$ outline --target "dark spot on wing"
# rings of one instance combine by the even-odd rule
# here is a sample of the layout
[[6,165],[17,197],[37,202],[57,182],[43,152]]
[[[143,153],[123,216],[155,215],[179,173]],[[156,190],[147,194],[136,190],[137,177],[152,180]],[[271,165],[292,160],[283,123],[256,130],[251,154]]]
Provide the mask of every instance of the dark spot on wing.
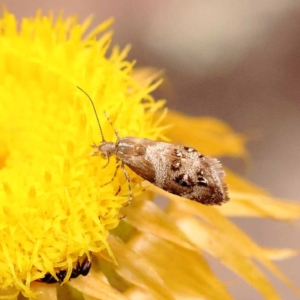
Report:
[[177,183],[184,187],[192,187],[193,185],[192,179],[188,175],[184,174],[181,174],[179,175],[174,179],[176,183]]
[[181,160],[179,159],[175,159],[171,164],[171,169],[172,171],[176,171],[180,169],[181,165]]
[[184,149],[189,153],[190,153],[197,151],[193,148],[184,146]]
[[178,149],[174,149],[174,155],[178,157],[182,157],[182,152]]
[[197,177],[197,184],[201,186],[206,186],[204,187],[208,186],[208,182],[206,178],[205,179],[204,174],[202,170],[200,171],[199,171],[196,173]]

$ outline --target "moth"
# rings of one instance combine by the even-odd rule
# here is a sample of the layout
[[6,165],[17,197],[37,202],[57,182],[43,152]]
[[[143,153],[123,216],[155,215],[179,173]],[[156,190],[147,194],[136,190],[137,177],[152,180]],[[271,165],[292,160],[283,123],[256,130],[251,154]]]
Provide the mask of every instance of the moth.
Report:
[[[93,107],[97,120],[102,138],[102,142],[98,145],[94,144],[94,155],[100,155],[107,159],[107,165],[109,162],[109,158],[113,155],[115,155],[119,163],[114,174],[114,178],[120,166],[129,184],[130,197],[129,204],[132,199],[132,193],[130,185],[130,178],[125,165],[138,175],[162,189],[173,194],[208,205],[221,205],[229,200],[228,193],[228,188],[225,179],[225,173],[220,163],[217,159],[205,156],[193,148],[189,147],[162,142],[155,141],[143,138],[129,137],[120,138],[118,131],[114,129],[115,134],[117,138],[116,143],[108,142],[105,140],[95,106],[91,98],[85,91],[78,87],[89,99]],[[104,112],[107,119],[113,128],[113,125],[107,114]]]

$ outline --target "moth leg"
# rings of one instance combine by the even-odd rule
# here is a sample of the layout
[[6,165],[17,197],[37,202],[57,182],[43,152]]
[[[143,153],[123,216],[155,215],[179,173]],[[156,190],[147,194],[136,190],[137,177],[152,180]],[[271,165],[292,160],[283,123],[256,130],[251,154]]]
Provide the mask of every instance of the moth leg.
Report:
[[118,131],[114,128],[113,124],[108,115],[105,110],[104,113],[104,114],[106,118],[112,127],[118,140],[120,139],[120,137]]
[[124,168],[124,163],[121,163],[121,167],[124,174],[128,183],[129,193],[129,200],[126,205],[126,206],[130,205],[130,204],[133,199],[133,194],[132,189],[130,183],[131,182],[130,177],[125,167]]
[[105,169],[108,165],[110,161],[110,159],[108,155],[107,158],[107,162],[104,166],[103,169]]
[[114,181],[115,178],[120,167],[120,165],[117,165],[116,169],[115,170],[114,174],[111,180],[100,187],[103,187],[109,184]]

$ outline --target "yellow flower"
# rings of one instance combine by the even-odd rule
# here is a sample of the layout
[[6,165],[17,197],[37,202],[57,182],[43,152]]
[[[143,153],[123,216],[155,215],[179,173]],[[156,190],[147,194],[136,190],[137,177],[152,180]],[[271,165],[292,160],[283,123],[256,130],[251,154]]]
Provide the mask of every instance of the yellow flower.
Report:
[[[128,201],[129,189],[125,176],[120,171],[111,183],[106,185],[114,176],[116,165],[115,157],[108,162],[100,156],[90,156],[91,144],[101,142],[101,137],[93,109],[87,97],[76,86],[83,88],[94,100],[106,141],[116,141],[114,130],[102,112],[106,111],[121,137],[132,136],[153,139],[165,139],[164,133],[175,141],[193,146],[200,150],[205,142],[206,154],[245,156],[244,140],[224,124],[213,119],[190,119],[172,112],[165,116],[164,101],[155,101],[150,93],[159,85],[156,74],[136,73],[134,63],[126,61],[127,48],[121,51],[116,46],[109,50],[112,34],[108,29],[113,20],[108,20],[87,34],[91,19],[79,24],[74,16],[69,18],[37,15],[32,19],[24,19],[18,25],[14,16],[5,11],[0,22],[0,154],[0,299],[17,298],[20,291],[27,297],[38,297],[42,299],[57,299],[56,286],[39,282],[48,273],[58,280],[57,273],[66,270],[63,282],[67,283],[78,260],[92,259],[92,268],[89,275],[72,280],[57,291],[60,299],[80,299],[80,294],[100,299],[183,299],[187,298],[232,299],[226,286],[216,278],[203,258],[200,251],[206,251],[247,280],[266,297],[278,299],[277,294],[262,272],[253,262],[254,258],[285,282],[292,286],[271,261],[274,257],[291,257],[294,251],[266,251],[253,242],[227,219],[226,215],[241,215],[290,219],[299,218],[300,206],[275,200],[266,193],[230,173],[228,178],[232,201],[220,208],[208,207],[167,194],[151,186],[144,185],[141,178],[129,170],[134,200],[130,206],[123,208]],[[155,193],[163,193],[170,201],[168,208],[160,209],[152,200]],[[202,136],[181,135],[185,125],[198,126]],[[170,124],[174,125],[172,131],[165,133]],[[119,222],[125,214],[126,219]]]
[[[116,165],[113,160],[103,171],[105,160],[90,155],[92,142],[102,140],[93,110],[88,98],[75,86],[83,87],[94,99],[106,138],[109,142],[116,138],[111,127],[103,115],[103,110],[108,111],[110,117],[122,136],[130,134],[155,139],[160,137],[158,125],[154,124],[153,113],[163,106],[163,101],[155,102],[149,94],[153,86],[142,88],[129,76],[134,64],[124,60],[128,49],[120,51],[115,47],[110,55],[106,55],[111,39],[111,32],[105,32],[99,40],[94,37],[109,27],[111,19],[100,25],[84,39],[83,36],[91,20],[81,25],[77,24],[75,16],[64,20],[60,17],[54,21],[53,16],[44,17],[39,14],[33,19],[23,19],[19,29],[14,16],[5,12],[1,22],[0,54],[1,60],[1,102],[0,117],[1,163],[0,216],[1,264],[0,281],[3,288],[14,285],[26,295],[30,295],[30,282],[40,278],[48,272],[55,274],[55,269],[66,269],[71,270],[78,257],[105,250],[114,258],[107,241],[108,230],[116,227],[119,223],[120,209],[128,200],[128,185],[123,175],[118,177],[109,185],[99,188],[113,177]],[[140,178],[131,172],[134,194],[140,194],[142,189]],[[115,196],[120,186],[122,191]]]

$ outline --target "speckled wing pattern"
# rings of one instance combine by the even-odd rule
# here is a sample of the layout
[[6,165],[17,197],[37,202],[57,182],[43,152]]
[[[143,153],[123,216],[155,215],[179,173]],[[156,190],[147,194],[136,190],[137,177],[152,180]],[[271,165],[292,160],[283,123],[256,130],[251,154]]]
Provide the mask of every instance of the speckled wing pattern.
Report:
[[[117,146],[120,150],[117,155],[125,164],[139,175],[159,187],[171,193],[208,205],[219,205],[229,200],[227,186],[224,180],[225,173],[220,163],[217,159],[208,157],[201,154],[195,149],[188,147],[175,145],[167,143],[131,137],[119,139],[119,145]],[[122,143],[127,146],[131,144],[132,148],[132,152],[122,153]]]

